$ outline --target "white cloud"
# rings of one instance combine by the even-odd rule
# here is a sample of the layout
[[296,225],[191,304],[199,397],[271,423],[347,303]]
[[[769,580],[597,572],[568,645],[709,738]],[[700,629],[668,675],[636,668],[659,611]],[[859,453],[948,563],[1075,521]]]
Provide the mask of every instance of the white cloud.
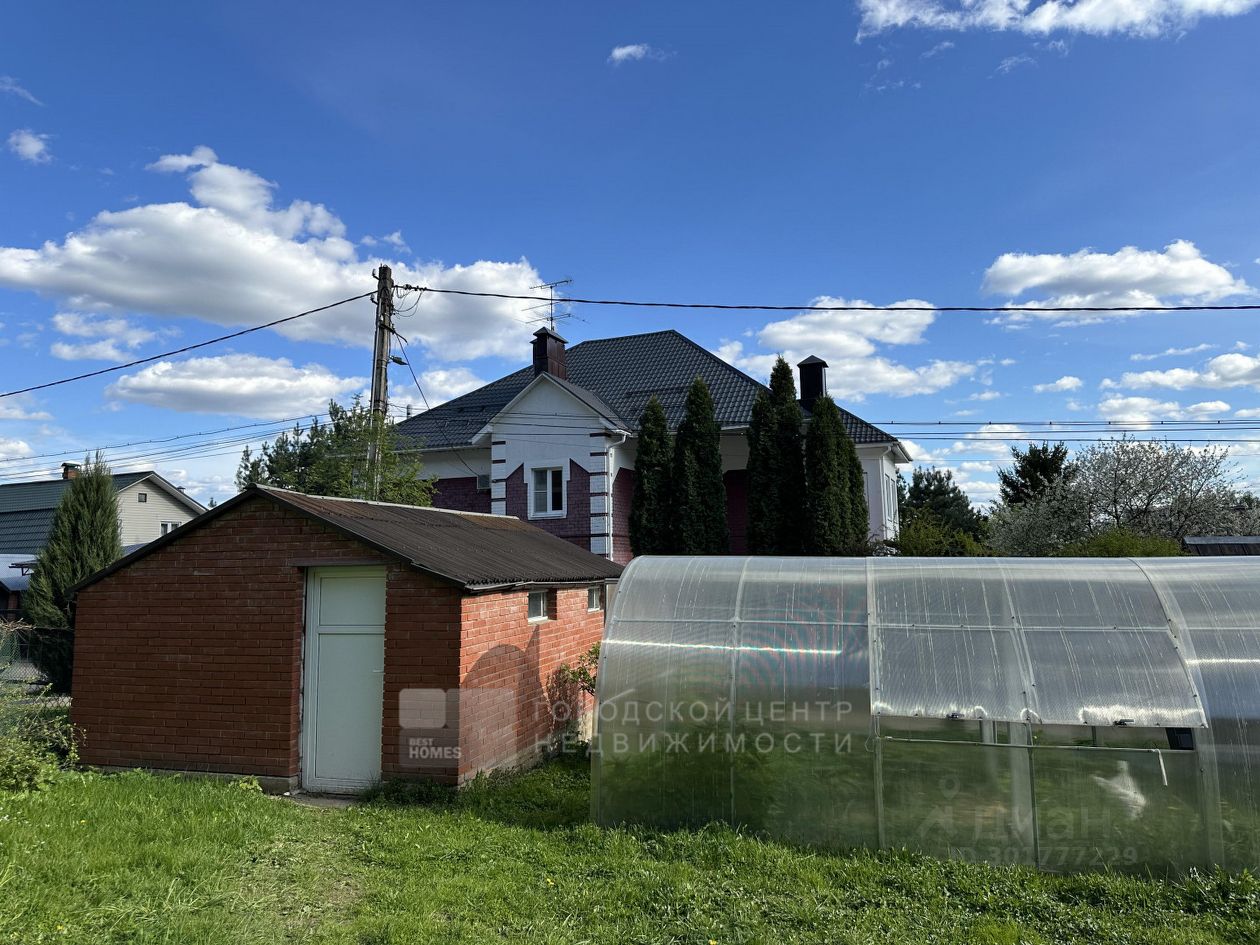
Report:
[[52,156],[48,146],[49,134],[38,134],[28,129],[20,129],[12,132],[7,139],[7,145],[10,151],[21,159],[31,163],[42,164],[50,162]]
[[468,368],[456,367],[449,369],[436,369],[423,372],[420,376],[420,381],[430,406],[435,406],[485,385],[486,381],[476,375]]
[[661,60],[666,58],[667,54],[663,51],[643,43],[620,45],[613,48],[608,57],[608,63],[615,65],[620,65],[627,62],[647,60]]
[[[143,205],[120,211],[105,211],[59,243],[50,241],[36,248],[0,247],[0,285],[50,296],[76,309],[199,318],[224,326],[254,325],[373,289],[371,271],[378,258],[360,258],[340,219],[323,205],[298,199],[279,209],[272,204],[274,184],[248,170],[221,163],[210,148],[200,147],[185,155],[167,155],[150,165],[156,171],[187,172],[193,201]],[[496,354],[519,361],[527,352],[527,339],[519,321],[519,302],[425,294],[406,335],[426,347],[432,360],[455,361]],[[448,266],[438,262],[393,265],[395,282],[465,290],[525,295],[543,279],[525,259],[512,262],[484,261]],[[373,308],[367,299],[277,327],[287,337],[369,347],[372,340]]]
[[1149,361],[1171,356],[1182,356],[1210,350],[1218,346],[1206,343],[1180,348],[1168,348],[1161,352],[1155,353],[1136,353],[1129,356],[1131,361]]
[[1177,33],[1193,26],[1203,17],[1223,17],[1240,15],[1254,8],[1260,0],[1075,0],[1050,0],[1034,5],[1027,0],[857,0],[861,18],[858,36],[869,36],[892,28],[915,27],[938,30],[977,30],[1012,31],[1035,35],[1045,35],[1057,32],[1150,37]]
[[29,444],[21,440],[0,437],[0,460],[15,459],[32,455],[33,451]]
[[1038,393],[1053,392],[1065,392],[1081,389],[1083,382],[1078,376],[1066,375],[1053,382],[1034,385],[1033,390]]
[[325,412],[329,399],[338,399],[362,389],[368,379],[360,377],[339,377],[323,365],[311,364],[297,367],[287,358],[274,359],[248,354],[230,354],[175,362],[161,361],[146,367],[137,373],[123,376],[107,388],[108,397],[183,412],[220,414],[261,419],[278,419],[307,413],[318,414]]
[[52,345],[51,352],[55,357],[65,360],[92,359],[119,361],[126,360],[131,351],[157,336],[155,332],[135,325],[123,318],[102,318],[76,313],[58,313],[53,316],[52,322],[54,327],[63,334],[89,340],[73,343],[58,341]]
[[[1043,307],[1084,306],[1151,306],[1167,304],[1213,303],[1232,296],[1255,293],[1243,279],[1235,277],[1223,266],[1207,260],[1193,242],[1178,239],[1160,251],[1148,251],[1129,246],[1109,254],[1086,249],[1070,254],[1003,253],[984,273],[983,291],[1015,298],[1031,291],[1046,296],[1043,300],[1008,303]],[[1109,316],[1134,314],[1130,312],[1108,313],[1065,313],[1049,311],[1005,314],[1001,321],[1017,323],[1040,317],[1059,323],[1091,323]]]
[[1201,420],[1229,412],[1230,405],[1222,401],[1208,401],[1192,404],[1184,407],[1177,401],[1161,401],[1155,398],[1140,396],[1125,396],[1115,395],[1101,401],[1098,406],[1099,415],[1106,420],[1127,422],[1135,426],[1144,426],[1155,420]]
[[1195,387],[1221,389],[1247,387],[1260,390],[1260,357],[1231,352],[1209,359],[1202,369],[1176,368],[1160,371],[1126,372],[1119,382],[1109,381],[1107,387],[1138,389],[1163,388],[1182,390]]
[[1003,74],[1008,74],[1014,70],[1023,66],[1036,66],[1036,60],[1029,56],[1024,54],[1019,54],[1004,58],[997,66],[997,72]]
[[952,41],[946,40],[936,44],[921,54],[921,58],[927,59],[932,58],[954,48],[955,44]]
[[32,104],[42,106],[43,102],[41,101],[25,88],[13,77],[7,76],[0,76],[0,93],[12,94],[27,101]]
[[30,421],[35,420],[48,420],[52,418],[50,414],[44,411],[35,409],[29,395],[19,395],[12,397],[0,399],[0,420]]
[[409,246],[406,242],[402,235],[401,230],[396,230],[393,232],[377,238],[370,235],[361,238],[360,244],[371,247],[379,245],[383,243],[392,246],[401,252],[410,253],[411,251]]
[[1248,408],[1235,411],[1234,416],[1239,419],[1253,419],[1260,418],[1260,408]]
[[967,401],[977,401],[984,402],[991,401],[1002,398],[1005,395],[998,391],[992,389],[973,393],[967,397]]
[[[924,332],[936,318],[928,302],[914,299],[893,303],[897,306],[926,306],[929,311],[847,311],[807,312],[768,324],[753,334],[766,352],[779,352],[793,365],[813,354],[829,362],[828,389],[836,398],[859,401],[869,394],[904,396],[937,392],[975,374],[978,366],[968,362],[935,360],[913,368],[877,354],[879,345],[910,345],[922,343]],[[777,354],[746,352],[742,341],[724,341],[715,352],[720,357],[755,376],[767,378]],[[814,306],[870,306],[866,301],[824,296],[812,300]]]

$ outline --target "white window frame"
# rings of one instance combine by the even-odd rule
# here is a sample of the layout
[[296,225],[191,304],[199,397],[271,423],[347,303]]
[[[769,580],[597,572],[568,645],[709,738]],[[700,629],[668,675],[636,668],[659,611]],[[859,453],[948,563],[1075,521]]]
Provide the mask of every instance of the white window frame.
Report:
[[[527,484],[529,519],[559,519],[567,517],[567,465],[540,465],[528,467],[528,477]],[[561,505],[559,510],[547,509],[540,511],[536,505],[535,477],[538,472],[558,473],[561,481]],[[552,483],[549,476],[548,487],[549,498],[552,491]]]
[[[588,592],[587,608],[588,612],[597,612],[604,610],[604,598],[602,585],[592,585],[587,588]],[[592,598],[594,598],[595,606],[591,606]]]
[[[529,591],[527,597],[527,615],[530,623],[543,622],[550,619],[550,593],[547,589]],[[542,612],[539,616],[533,613],[536,600],[542,600]]]
[[179,522],[172,522],[164,521],[160,523],[160,534],[164,536],[177,529],[183,523]]

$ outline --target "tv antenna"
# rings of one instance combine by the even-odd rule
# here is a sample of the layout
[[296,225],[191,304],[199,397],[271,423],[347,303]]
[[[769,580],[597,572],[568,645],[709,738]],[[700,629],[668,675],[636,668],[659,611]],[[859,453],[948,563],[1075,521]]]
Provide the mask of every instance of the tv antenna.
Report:
[[546,321],[550,329],[554,331],[557,317],[562,318],[571,318],[573,313],[566,311],[556,315],[556,302],[564,300],[556,298],[556,287],[572,284],[573,280],[569,277],[561,280],[545,283],[531,287],[531,291],[543,289],[548,289],[549,300],[538,305],[528,307],[524,311],[533,311],[546,308],[548,314],[528,320],[530,321]]

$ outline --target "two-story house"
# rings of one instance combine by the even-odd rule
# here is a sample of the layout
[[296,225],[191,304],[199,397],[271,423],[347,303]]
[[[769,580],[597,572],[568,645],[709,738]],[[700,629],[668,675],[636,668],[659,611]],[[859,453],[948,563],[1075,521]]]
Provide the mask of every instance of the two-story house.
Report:
[[[124,547],[144,544],[165,534],[205,511],[205,507],[152,470],[113,474],[113,480],[118,500],[120,535]],[[76,463],[63,463],[61,478],[0,484],[0,554],[36,556],[46,543],[54,512],[62,496],[80,469]]]
[[[532,365],[400,423],[402,448],[421,451],[426,473],[438,477],[435,505],[443,508],[513,515],[622,564],[630,560],[629,527],[638,421],[651,395],[662,402],[671,431],[681,422],[688,387],[700,375],[711,391],[719,424],[732,552],[746,551],[748,426],[754,401],[765,386],[674,330],[582,342],[569,350],[555,330],[543,328],[534,333]],[[911,461],[902,444],[894,437],[841,408],[846,429],[855,442],[864,472],[872,538],[893,539],[898,529],[896,465]],[[812,356],[799,364],[801,403],[807,422],[813,402],[826,391],[826,362]]]

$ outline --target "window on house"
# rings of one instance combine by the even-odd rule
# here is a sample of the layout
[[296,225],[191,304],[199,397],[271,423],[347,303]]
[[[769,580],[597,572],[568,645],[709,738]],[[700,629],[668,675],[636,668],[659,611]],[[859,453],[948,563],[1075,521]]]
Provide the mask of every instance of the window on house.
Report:
[[603,589],[599,586],[592,586],[588,588],[588,611],[597,611],[603,609]]
[[182,523],[178,522],[161,522],[161,535],[165,535],[177,528]]
[[138,503],[147,503],[147,492],[138,492],[137,497]]
[[476,489],[483,492],[491,490],[490,489],[491,482],[489,474],[478,474],[476,477]]
[[561,468],[533,469],[532,498],[532,515],[536,516],[564,514],[564,490],[563,473]]
[[545,590],[529,591],[528,600],[528,618],[532,621],[539,621],[548,619],[548,604],[549,592]]

